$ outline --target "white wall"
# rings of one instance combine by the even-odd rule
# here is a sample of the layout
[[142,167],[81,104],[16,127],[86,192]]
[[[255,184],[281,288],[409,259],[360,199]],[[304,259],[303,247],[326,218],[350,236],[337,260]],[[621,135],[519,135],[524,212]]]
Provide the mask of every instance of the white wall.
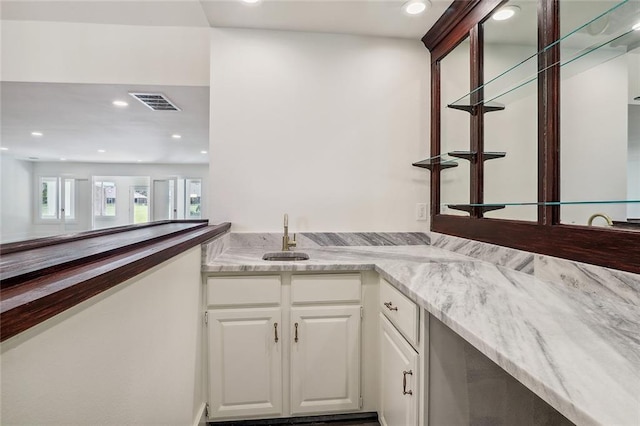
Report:
[[4,153],[0,155],[0,198],[0,242],[6,242],[24,239],[29,236],[29,231],[32,221],[32,192],[34,187],[32,179],[32,163],[27,161],[22,161]]
[[34,21],[1,21],[1,64],[3,81],[80,83],[130,84],[197,86],[207,86],[209,82],[209,32],[207,28],[171,27],[155,27]]
[[289,213],[291,231],[428,231],[428,223],[415,221],[415,204],[429,199],[428,172],[412,167],[411,163],[428,157],[429,140],[429,53],[419,41],[354,36],[255,30],[211,29],[211,115],[209,217],[213,222],[232,221],[234,231],[281,231],[283,213]]
[[200,248],[196,247],[7,341],[2,344],[1,413],[2,424],[115,425],[190,425],[197,421],[204,402],[202,358],[202,285],[200,281]]

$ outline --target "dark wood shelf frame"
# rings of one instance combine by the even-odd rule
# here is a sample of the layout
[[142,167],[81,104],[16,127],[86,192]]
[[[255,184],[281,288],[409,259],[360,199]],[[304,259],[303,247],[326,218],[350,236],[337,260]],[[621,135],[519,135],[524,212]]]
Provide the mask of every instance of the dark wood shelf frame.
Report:
[[[431,173],[431,230],[437,232],[547,255],[559,257],[636,273],[640,273],[640,232],[618,229],[591,228],[586,226],[566,225],[560,223],[560,206],[547,204],[561,199],[560,194],[560,44],[552,44],[560,38],[560,0],[538,0],[538,147],[538,221],[530,222],[483,218],[483,210],[470,208],[470,217],[441,215],[440,172]],[[470,42],[470,76],[471,88],[479,88],[471,93],[470,105],[457,108],[469,112],[471,121],[470,152],[484,152],[483,116],[486,111],[469,106],[481,104],[483,97],[483,33],[482,24],[494,10],[504,4],[507,0],[454,0],[449,8],[421,40],[431,53],[431,155],[440,155],[441,121],[441,60],[468,37]],[[470,204],[483,204],[483,184],[484,174],[483,161],[471,162],[470,177]]]

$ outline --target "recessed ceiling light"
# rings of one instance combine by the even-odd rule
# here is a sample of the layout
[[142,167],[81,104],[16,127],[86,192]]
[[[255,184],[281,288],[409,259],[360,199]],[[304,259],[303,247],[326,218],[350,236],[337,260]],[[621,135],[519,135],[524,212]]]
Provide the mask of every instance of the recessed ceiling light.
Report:
[[201,153],[202,154],[206,154],[209,153],[205,150],[202,150]]
[[420,14],[424,12],[429,8],[431,4],[429,0],[408,0],[402,7],[404,12],[410,15],[416,15]]
[[7,147],[0,147],[0,150],[5,151],[9,150],[8,149]]
[[113,105],[119,107],[127,107],[128,105],[128,103],[124,101],[118,100],[116,100],[112,102]]
[[182,136],[179,134],[172,134],[171,138],[172,137],[174,139],[181,139]]
[[636,31],[640,31],[640,22],[638,22],[632,26],[632,30]]
[[257,4],[261,2],[261,0],[240,0],[244,3],[249,4]]
[[492,16],[493,20],[500,21],[506,20],[511,18],[520,11],[520,7],[515,5],[507,5],[497,10]]
[[138,163],[142,162],[142,160],[137,160]]
[[60,158],[60,161],[66,161],[66,158]]
[[103,149],[98,149],[97,152],[100,153],[104,153],[107,151]]
[[35,131],[31,132],[31,135],[36,137],[40,137],[43,136],[43,133],[39,131]]

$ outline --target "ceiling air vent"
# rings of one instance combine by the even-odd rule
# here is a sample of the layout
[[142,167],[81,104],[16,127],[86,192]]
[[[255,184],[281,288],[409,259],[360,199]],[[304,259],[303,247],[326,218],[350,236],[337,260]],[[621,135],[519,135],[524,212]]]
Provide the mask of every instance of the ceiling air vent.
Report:
[[169,100],[166,96],[161,93],[149,93],[129,92],[130,95],[138,100],[151,109],[155,111],[180,111],[182,110]]

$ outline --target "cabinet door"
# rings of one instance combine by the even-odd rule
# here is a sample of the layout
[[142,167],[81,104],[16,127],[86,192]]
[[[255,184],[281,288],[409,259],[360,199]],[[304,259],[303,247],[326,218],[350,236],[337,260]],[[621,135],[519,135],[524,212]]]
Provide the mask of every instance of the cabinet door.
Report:
[[281,308],[254,309],[208,310],[209,378],[210,418],[273,415],[280,415],[282,411],[282,345]]
[[380,313],[381,329],[381,392],[380,423],[384,426],[418,426],[419,393],[419,377],[418,362],[419,356],[398,331],[394,327],[385,316]]
[[291,309],[291,413],[295,414],[359,410],[360,404],[360,306],[346,306],[342,307],[303,307]]

